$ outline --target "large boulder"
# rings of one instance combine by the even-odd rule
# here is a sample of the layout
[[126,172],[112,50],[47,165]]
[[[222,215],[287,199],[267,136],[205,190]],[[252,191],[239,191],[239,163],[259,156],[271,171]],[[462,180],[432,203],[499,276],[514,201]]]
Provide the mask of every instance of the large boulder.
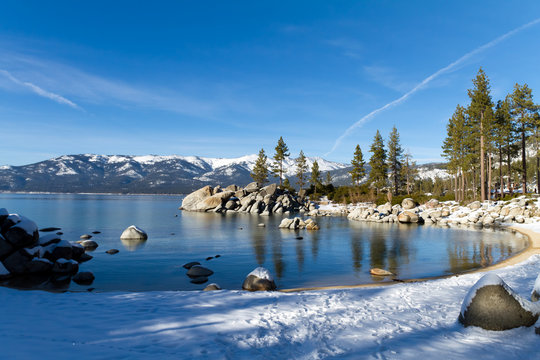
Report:
[[477,326],[487,330],[495,330],[499,331],[524,326],[531,326],[535,324],[539,316],[538,312],[540,309],[532,303],[515,293],[499,276],[492,274],[485,274],[469,291],[463,302],[460,314],[458,320],[465,326]]
[[289,228],[290,225],[294,223],[294,219],[284,218],[281,222],[279,226],[279,228]]
[[7,229],[4,234],[4,238],[10,242],[14,247],[19,248],[37,245],[39,237],[39,233],[37,225],[31,220],[23,216],[15,215],[17,216],[10,216],[6,219],[16,222],[12,226]]
[[419,222],[419,218],[418,215],[413,212],[409,211],[404,211],[398,215],[398,221],[401,223],[415,223]]
[[469,209],[474,210],[472,211],[480,209],[482,207],[482,203],[479,201],[475,201],[473,202],[468,205]]
[[15,247],[0,234],[0,259],[2,259],[9,255],[10,254],[15,251]]
[[427,209],[433,209],[438,207],[439,205],[439,201],[436,199],[430,199],[429,201],[425,203],[426,210]]
[[78,272],[79,266],[78,262],[74,260],[69,260],[61,258],[57,260],[56,261],[52,267],[52,271],[53,273],[66,274],[75,274]]
[[204,199],[195,206],[195,211],[207,211],[213,209],[222,207],[235,193],[231,191],[224,191],[213,195]]
[[276,285],[270,273],[266,268],[262,267],[258,267],[250,273],[248,275],[244,281],[242,289],[250,291],[269,291],[276,290]]
[[405,210],[409,210],[414,208],[417,206],[415,201],[411,198],[406,198],[402,200],[401,207]]
[[248,193],[258,192],[260,188],[259,189],[259,185],[255,182],[253,182],[244,187],[244,191],[246,191]]
[[78,272],[72,279],[74,282],[80,285],[90,285],[94,281],[95,277],[93,273],[91,272]]
[[[146,232],[143,230],[134,225],[130,226],[124,230],[120,237],[121,240],[147,240],[148,236]],[[84,242],[83,245],[84,247]]]
[[183,201],[181,208],[185,210],[191,211],[195,211],[197,204],[206,198],[212,196],[212,187],[206,186],[186,196]]

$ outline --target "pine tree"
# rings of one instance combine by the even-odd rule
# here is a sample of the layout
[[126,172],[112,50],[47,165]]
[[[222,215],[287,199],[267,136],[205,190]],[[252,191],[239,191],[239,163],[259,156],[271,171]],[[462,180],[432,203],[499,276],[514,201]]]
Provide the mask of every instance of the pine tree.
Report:
[[402,183],[402,172],[403,150],[401,146],[399,138],[399,134],[395,126],[394,126],[390,134],[388,142],[388,168],[391,176],[390,176],[394,193],[394,195],[398,195],[399,188]]
[[311,177],[310,182],[314,187],[314,193],[317,193],[317,187],[321,182],[320,178],[321,174],[319,168],[318,162],[316,161],[314,161],[312,166],[311,173]]
[[413,190],[413,185],[414,179],[418,172],[416,168],[416,162],[412,161],[412,155],[407,151],[403,156],[402,176],[405,180],[406,188],[407,195],[410,195],[412,188]]
[[296,175],[298,179],[297,184],[299,185],[300,189],[301,191],[306,182],[306,174],[309,169],[309,167],[307,163],[307,160],[302,150],[301,149],[299,156],[296,160]]
[[265,155],[264,148],[259,151],[258,157],[254,166],[253,171],[250,175],[257,184],[261,186],[268,182],[268,171],[267,156]]
[[492,103],[490,93],[490,89],[489,80],[484,71],[480,68],[476,77],[473,81],[473,89],[469,89],[468,92],[471,102],[468,110],[471,121],[476,127],[476,131],[479,137],[480,173],[481,198],[482,202],[488,198],[486,183],[485,158],[486,152],[486,137],[490,130],[491,126]]
[[510,101],[508,97],[504,100],[498,100],[494,117],[494,130],[493,137],[494,147],[498,150],[499,156],[499,168],[500,198],[504,197],[503,159],[506,157],[507,161],[507,184],[509,189],[511,189],[511,159],[515,154],[516,149],[514,144],[516,139],[514,134],[512,118],[510,112]]
[[460,201],[464,200],[465,192],[465,173],[468,169],[468,164],[467,159],[469,151],[467,141],[468,136],[467,131],[468,122],[466,110],[458,104],[454,113],[447,124],[447,136],[445,139],[442,147],[443,151],[443,155],[448,161],[448,169],[454,173],[455,187],[455,200]]
[[520,136],[521,140],[522,166],[522,191],[524,195],[527,191],[527,175],[526,152],[526,141],[531,129],[531,125],[532,119],[537,108],[532,99],[532,90],[525,84],[522,86],[516,83],[514,87],[514,91],[511,95],[511,113],[517,126],[517,132]]
[[326,185],[328,186],[332,184],[332,176],[330,172],[331,171],[327,171],[326,173],[325,184]]
[[282,137],[281,136],[275,148],[275,153],[273,157],[274,161],[274,165],[272,169],[275,177],[279,177],[280,181],[280,186],[284,185],[283,184],[283,163],[286,158],[290,155],[288,152],[289,150]]
[[377,131],[374,140],[370,148],[372,155],[369,162],[371,169],[369,176],[369,183],[376,189],[377,193],[383,188],[387,185],[387,177],[386,156],[386,152],[384,148],[384,143],[383,139],[378,130]]
[[351,174],[352,181],[353,185],[359,185],[361,180],[365,175],[365,163],[363,159],[363,155],[360,147],[357,143],[355,150],[353,160],[351,161],[352,169],[349,173]]

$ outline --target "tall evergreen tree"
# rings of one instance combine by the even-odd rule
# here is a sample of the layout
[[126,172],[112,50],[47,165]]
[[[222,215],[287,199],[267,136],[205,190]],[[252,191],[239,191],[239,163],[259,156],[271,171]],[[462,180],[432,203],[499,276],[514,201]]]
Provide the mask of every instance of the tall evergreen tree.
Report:
[[390,134],[388,142],[388,157],[387,162],[393,189],[395,195],[398,195],[399,188],[402,183],[402,172],[403,150],[401,146],[399,138],[399,134],[395,126],[394,126]]
[[299,185],[300,189],[301,191],[306,182],[306,174],[309,169],[309,167],[307,163],[307,160],[302,150],[301,149],[299,156],[296,160],[296,175],[298,179],[297,184]]
[[384,147],[384,143],[383,139],[378,130],[377,131],[374,140],[370,148],[372,155],[369,162],[371,169],[369,176],[369,183],[376,189],[377,193],[383,188],[387,185],[387,175],[386,156],[386,152]]
[[465,176],[464,172],[468,169],[467,155],[469,151],[467,144],[467,127],[468,123],[466,110],[462,106],[457,105],[456,109],[449,121],[447,125],[447,136],[445,139],[442,147],[443,151],[443,155],[448,161],[448,169],[454,173],[455,191],[455,200],[460,201],[464,200]]
[[503,161],[505,157],[507,160],[507,184],[509,189],[511,189],[511,159],[515,153],[515,135],[514,135],[512,118],[510,112],[510,101],[508,97],[504,100],[499,100],[497,103],[494,118],[494,128],[493,137],[494,147],[498,150],[499,164],[499,179],[500,187],[499,191],[501,199],[504,195]]
[[412,155],[407,150],[403,156],[402,176],[405,180],[406,188],[407,195],[410,195],[411,191],[413,188],[413,184],[415,176],[417,175],[416,162],[412,160]]
[[281,136],[275,148],[275,153],[273,157],[274,161],[274,165],[272,169],[275,177],[279,177],[280,181],[280,186],[284,185],[283,184],[283,163],[286,158],[290,155],[289,150],[282,137]]
[[325,180],[325,185],[329,186],[330,185],[332,184],[332,176],[329,170],[328,172],[327,170]]
[[360,147],[357,143],[354,154],[352,162],[351,160],[352,170],[349,172],[351,175],[353,185],[359,185],[360,181],[365,175],[365,163],[363,159],[363,155]]
[[517,132],[519,133],[521,140],[522,166],[522,191],[524,195],[527,191],[527,175],[526,152],[526,141],[531,129],[533,115],[537,108],[532,99],[532,90],[525,84],[521,86],[516,83],[514,87],[514,91],[511,95],[511,113],[517,126]]
[[250,174],[254,181],[261,186],[268,182],[268,171],[267,156],[265,155],[264,148],[259,151],[258,157],[255,163],[252,173]]
[[476,77],[473,81],[473,88],[468,90],[468,94],[471,101],[468,111],[471,120],[475,127],[479,137],[480,173],[481,199],[482,201],[488,198],[486,183],[485,157],[486,153],[486,137],[490,130],[491,126],[492,103],[490,93],[490,89],[489,80],[484,71],[480,68]]
[[321,174],[319,168],[318,162],[315,160],[313,163],[311,171],[311,177],[310,182],[314,187],[314,192],[317,193],[317,186],[321,183],[321,179],[320,178]]

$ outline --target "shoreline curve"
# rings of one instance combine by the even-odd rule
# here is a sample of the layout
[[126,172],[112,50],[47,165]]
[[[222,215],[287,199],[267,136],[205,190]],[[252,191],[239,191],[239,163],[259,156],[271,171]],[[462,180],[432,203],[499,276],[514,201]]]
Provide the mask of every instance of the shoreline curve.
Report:
[[329,290],[349,289],[360,288],[371,288],[383,286],[389,286],[404,283],[409,283],[424,282],[432,280],[443,279],[469,274],[484,272],[498,269],[517,264],[527,259],[531,256],[536,254],[540,254],[540,233],[534,232],[533,230],[517,226],[509,226],[506,229],[518,232],[527,237],[528,241],[528,246],[523,250],[500,262],[486,267],[469,270],[458,273],[447,275],[442,275],[430,277],[384,281],[377,283],[350,285],[338,285],[314,287],[305,287],[285,289],[279,289],[278,292],[288,293],[308,291]]

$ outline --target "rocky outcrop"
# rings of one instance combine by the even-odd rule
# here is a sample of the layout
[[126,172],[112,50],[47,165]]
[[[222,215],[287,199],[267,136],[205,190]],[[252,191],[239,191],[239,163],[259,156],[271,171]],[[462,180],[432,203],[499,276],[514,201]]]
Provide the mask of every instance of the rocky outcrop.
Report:
[[242,289],[250,291],[272,291],[277,289],[276,285],[270,273],[265,267],[259,267],[249,273],[244,282],[242,286]]
[[67,280],[68,285],[72,276],[78,272],[79,263],[92,258],[85,253],[85,249],[81,245],[64,240],[57,234],[51,234],[40,236],[37,225],[26,217],[16,214],[8,214],[7,209],[0,209],[0,279],[4,280],[12,277],[25,276],[34,276],[39,275],[47,281],[47,275],[56,280],[60,277]]
[[[441,202],[433,199],[422,205],[418,205],[407,210],[401,205],[390,206],[390,203],[377,206],[367,203],[358,205],[349,212],[348,218],[356,221],[404,223],[435,224],[444,226],[463,225],[478,227],[494,227],[506,224],[521,223],[531,223],[540,221],[540,210],[537,206],[536,199],[532,201],[523,197],[507,201],[488,201],[482,202],[476,201],[465,206],[461,206],[457,203],[452,201]],[[407,207],[417,203],[410,199],[406,199],[401,203]]]
[[487,274],[478,281],[469,291],[463,302],[461,311],[458,320],[465,326],[476,326],[488,330],[494,330],[501,331],[523,326],[531,326],[535,324],[538,319],[540,308],[535,304],[528,301],[517,294],[499,277],[493,274]]
[[305,221],[298,217],[296,217],[292,219],[286,218],[283,219],[278,227],[282,229],[287,229],[296,230],[300,229],[315,230],[319,230],[319,226],[318,225],[314,220],[310,218],[306,220]]
[[290,213],[293,212],[317,212],[317,206],[313,203],[295,197],[287,190],[279,188],[276,183],[263,187],[259,187],[257,183],[253,182],[242,188],[235,185],[230,185],[223,190],[220,186],[214,188],[206,186],[186,196],[183,201],[180,209],[190,211],[228,213],[247,213],[263,215]]

